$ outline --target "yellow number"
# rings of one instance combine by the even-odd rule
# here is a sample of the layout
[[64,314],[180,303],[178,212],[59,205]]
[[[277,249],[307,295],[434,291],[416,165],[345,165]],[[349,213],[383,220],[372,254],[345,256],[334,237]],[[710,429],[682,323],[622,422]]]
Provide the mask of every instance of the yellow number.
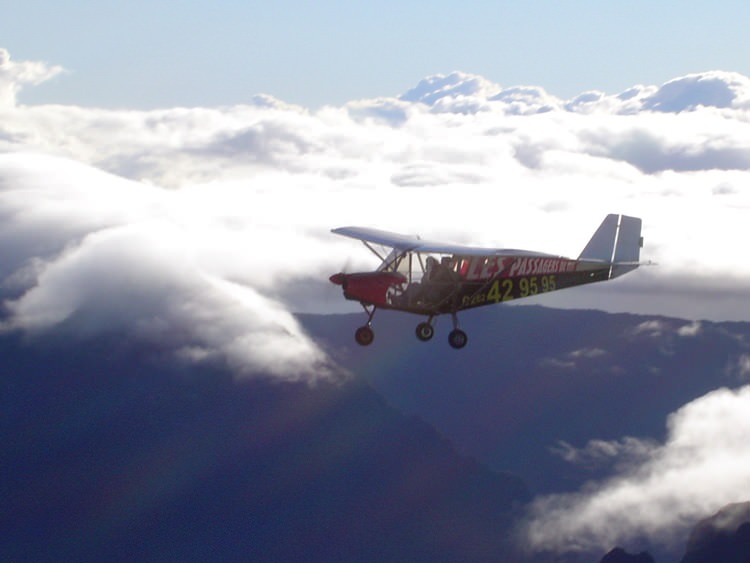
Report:
[[520,296],[523,297],[527,297],[529,294],[529,282],[527,278],[522,278],[519,280]]
[[500,281],[495,281],[487,294],[487,300],[492,301],[496,303],[502,300],[502,296],[500,290]]
[[549,291],[555,291],[556,289],[556,283],[555,276],[553,275],[551,276],[549,276],[549,282],[548,280],[549,287]]
[[533,276],[530,280],[529,284],[530,288],[530,294],[532,295],[536,295],[539,291],[537,283],[537,278]]
[[542,276],[541,280],[541,284],[542,292],[546,292],[550,291],[549,286],[549,278],[546,276]]
[[509,279],[503,279],[502,283],[498,280],[495,281],[486,295],[486,300],[491,301],[496,303],[513,299],[513,282]]
[[512,291],[513,289],[513,282],[509,279],[504,279],[503,284],[504,293],[502,299],[503,300],[509,300],[513,299]]

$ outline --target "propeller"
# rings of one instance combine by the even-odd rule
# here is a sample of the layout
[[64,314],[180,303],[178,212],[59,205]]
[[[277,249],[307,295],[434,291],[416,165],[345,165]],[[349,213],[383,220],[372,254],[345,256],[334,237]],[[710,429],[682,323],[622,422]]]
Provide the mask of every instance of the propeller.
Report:
[[346,289],[345,285],[347,276],[351,266],[351,259],[347,257],[347,259],[339,273],[334,274],[328,278],[334,284],[343,286],[345,290]]
[[342,272],[334,274],[328,278],[333,283],[337,285],[344,285],[346,280],[347,274],[346,274]]

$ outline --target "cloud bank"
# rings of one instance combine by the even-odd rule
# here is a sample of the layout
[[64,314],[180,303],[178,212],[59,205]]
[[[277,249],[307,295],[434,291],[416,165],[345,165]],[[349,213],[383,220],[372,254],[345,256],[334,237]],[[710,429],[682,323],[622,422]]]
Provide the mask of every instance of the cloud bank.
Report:
[[292,375],[305,365],[324,366],[325,356],[294,322],[290,312],[355,310],[326,279],[344,266],[373,268],[371,256],[351,240],[338,240],[328,230],[340,225],[359,224],[477,245],[524,248],[576,256],[606,213],[621,212],[644,218],[645,257],[661,264],[609,284],[545,296],[544,304],[741,321],[750,318],[750,265],[744,258],[750,160],[750,80],[742,74],[715,71],[680,77],[660,86],[637,85],[621,93],[585,92],[567,101],[536,86],[502,86],[478,76],[458,72],[428,77],[400,96],[360,100],[312,112],[259,93],[239,106],[131,111],[56,105],[23,105],[22,89],[61,73],[61,68],[38,62],[14,62],[5,50],[0,51],[0,247],[4,256],[0,269],[5,326],[40,331],[64,324],[97,331],[119,322],[139,334],[174,334],[183,353],[195,357],[219,355],[248,370],[271,369],[269,356],[282,355],[277,371]]
[[682,542],[698,520],[716,512],[726,504],[746,501],[750,480],[750,446],[746,440],[750,428],[750,387],[746,386],[736,390],[719,389],[689,403],[670,415],[667,424],[667,438],[663,444],[629,438],[614,442],[591,441],[582,451],[566,447],[566,459],[579,463],[605,458],[617,463],[619,468],[615,475],[603,482],[590,484],[587,489],[575,494],[552,495],[535,501],[530,522],[524,531],[528,541],[536,550],[605,550],[625,542],[637,542],[645,538],[665,544]]
[[[3,281],[0,292],[5,298],[4,330],[20,329],[34,335],[59,328],[81,339],[122,330],[138,339],[166,346],[185,361],[225,361],[238,375],[273,374],[286,378],[315,378],[333,374],[329,360],[308,338],[285,307],[262,290],[269,280],[262,278],[266,256],[248,250],[244,243],[252,236],[274,236],[258,226],[249,234],[231,223],[231,215],[202,215],[203,200],[130,181],[63,159],[16,153],[0,155],[0,252],[4,258],[0,270]],[[243,271],[244,278],[232,279],[231,270]],[[220,239],[235,238],[235,244]]]

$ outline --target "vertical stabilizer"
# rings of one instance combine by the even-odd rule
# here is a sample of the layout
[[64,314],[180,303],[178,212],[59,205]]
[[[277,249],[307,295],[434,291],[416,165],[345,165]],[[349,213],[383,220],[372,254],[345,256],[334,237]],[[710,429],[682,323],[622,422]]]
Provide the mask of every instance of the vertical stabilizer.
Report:
[[610,264],[610,278],[617,277],[637,268],[642,244],[641,233],[642,222],[640,218],[614,214],[610,214],[606,217],[580,255],[578,260],[597,262],[604,262]]

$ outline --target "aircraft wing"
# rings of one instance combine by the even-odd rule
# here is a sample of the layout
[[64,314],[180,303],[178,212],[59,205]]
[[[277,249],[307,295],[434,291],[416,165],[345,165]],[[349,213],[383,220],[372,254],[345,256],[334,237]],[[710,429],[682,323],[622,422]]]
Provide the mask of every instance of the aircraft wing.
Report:
[[424,240],[415,235],[407,235],[371,228],[350,226],[334,229],[330,232],[366,242],[377,244],[401,251],[469,256],[520,256],[557,258],[557,255],[513,249],[484,248]]
[[422,242],[419,237],[399,234],[372,228],[360,227],[340,227],[342,228],[332,229],[333,233],[368,242],[385,246],[399,250],[408,251],[412,250],[419,246]]

